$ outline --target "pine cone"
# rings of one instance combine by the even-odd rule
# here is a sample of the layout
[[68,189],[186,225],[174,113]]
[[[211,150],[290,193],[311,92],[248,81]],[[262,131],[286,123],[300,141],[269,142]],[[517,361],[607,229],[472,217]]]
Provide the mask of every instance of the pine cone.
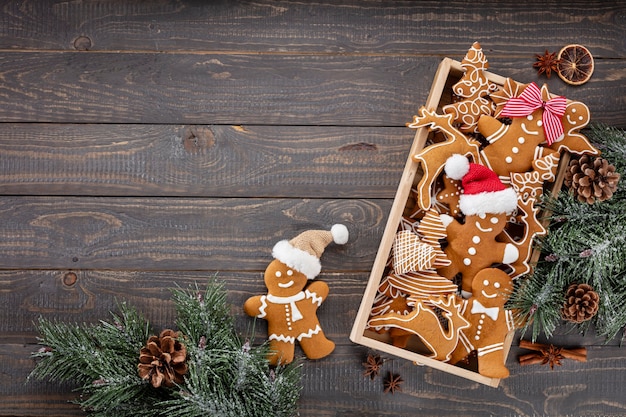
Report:
[[153,387],[158,388],[162,385],[170,387],[177,383],[179,384],[183,382],[183,376],[187,371],[186,356],[187,354],[185,346],[177,340],[179,334],[172,330],[166,329],[158,336],[151,336],[148,340],[146,346],[141,349],[138,368],[139,376],[143,379],[149,381]]
[[590,319],[597,313],[599,305],[599,296],[589,284],[571,284],[566,291],[565,302],[562,311],[562,317],[566,320],[575,323],[581,323]]
[[603,201],[611,198],[617,187],[618,182],[620,178],[620,174],[615,171],[615,166],[610,164],[606,159],[599,157],[593,159],[588,155],[584,155],[579,159],[571,159],[565,175],[565,184],[574,194],[580,202],[585,202],[592,205],[595,201]]

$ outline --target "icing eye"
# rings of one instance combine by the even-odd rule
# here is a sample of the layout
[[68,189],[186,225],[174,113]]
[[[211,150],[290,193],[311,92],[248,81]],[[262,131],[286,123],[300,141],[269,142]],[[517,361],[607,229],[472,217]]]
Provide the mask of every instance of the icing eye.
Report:
[[537,126],[542,126],[542,121],[540,120],[537,121]]
[[276,271],[275,274],[276,277],[280,278],[282,275],[283,274],[279,271]]
[[532,120],[533,120],[533,118],[532,114],[530,115],[528,115],[527,118],[529,121]]
[[292,270],[288,270],[287,273],[288,276],[292,276],[293,275],[293,271]]
[[490,222],[493,224],[497,224],[499,220],[497,217],[492,217],[491,219],[490,217]]
[[488,286],[489,285],[489,281],[488,280],[484,280],[483,283],[484,286]]
[[480,213],[479,216],[479,218],[484,219],[486,218],[486,214],[484,213]]
[[500,286],[501,286],[499,282],[495,282],[494,285],[495,288],[500,288]]

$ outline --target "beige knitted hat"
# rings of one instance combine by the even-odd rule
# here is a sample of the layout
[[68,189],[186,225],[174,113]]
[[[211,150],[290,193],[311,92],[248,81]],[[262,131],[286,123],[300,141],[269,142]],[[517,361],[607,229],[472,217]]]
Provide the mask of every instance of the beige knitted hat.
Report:
[[345,225],[341,224],[336,224],[331,227],[330,231],[324,230],[309,230],[303,232],[289,241],[285,240],[279,241],[274,247],[272,253],[273,257],[299,272],[303,273],[309,280],[314,278],[321,272],[321,264],[320,259],[326,247],[332,242],[342,245],[348,241],[349,233]]

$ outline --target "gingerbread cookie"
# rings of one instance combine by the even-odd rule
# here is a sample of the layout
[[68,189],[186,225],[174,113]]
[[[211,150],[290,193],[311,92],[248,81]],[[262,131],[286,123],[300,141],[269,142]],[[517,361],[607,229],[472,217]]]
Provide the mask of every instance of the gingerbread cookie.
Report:
[[282,240],[275,245],[272,252],[274,259],[268,266],[264,274],[264,279],[268,294],[250,297],[244,304],[244,311],[249,315],[267,320],[268,326],[270,353],[269,360],[271,365],[285,364],[293,361],[296,340],[298,341],[305,355],[311,359],[319,359],[329,355],[336,345],[325,336],[317,317],[317,310],[329,293],[328,285],[321,281],[316,281],[307,286],[308,280],[315,278],[321,271],[320,258],[326,246],[333,242],[344,245],[348,239],[348,230],[344,225],[335,224],[330,231],[320,230],[310,230],[302,233],[290,241]]
[[504,344],[507,333],[514,328],[512,313],[503,308],[513,289],[511,278],[504,271],[494,268],[488,268],[481,271],[476,275],[472,284],[472,297],[466,301],[461,311],[462,314],[471,325],[461,330],[458,347],[452,352],[450,362],[456,364],[471,352],[476,350],[478,359],[478,371],[481,375],[494,378],[504,378],[509,376],[509,370],[505,367]]
[[469,50],[461,63],[461,65],[465,72],[459,81],[452,86],[453,93],[462,100],[443,107],[443,112],[447,114],[451,114],[460,131],[466,133],[477,133],[477,122],[482,114],[492,114],[495,110],[495,106],[492,101],[487,98],[490,93],[497,90],[497,86],[493,83],[489,82],[485,71],[489,66],[486,58],[479,43],[475,42]]
[[421,241],[418,235],[408,230],[402,230],[396,234],[393,246],[393,266],[396,273],[402,274],[408,272],[425,270],[431,268],[434,262],[436,255],[434,248],[430,245]]
[[[513,270],[509,274],[511,278],[516,278],[530,272],[531,268],[529,263],[532,253],[532,245],[535,237],[547,234],[547,230],[539,220],[537,216],[538,210],[534,198],[522,199],[518,199],[518,211],[513,221],[509,221],[509,225],[503,234],[499,236],[499,240],[505,243],[509,243],[517,247],[518,251],[518,259],[508,265]],[[516,234],[512,235],[507,232],[510,225],[515,225],[517,230]]]
[[[592,145],[585,136],[580,133],[580,130],[587,126],[590,120],[590,113],[588,108],[584,103],[573,100],[566,100],[566,105],[564,113],[560,118],[563,128],[563,135],[554,139],[553,143],[548,145],[550,148],[560,152],[564,150],[577,154],[586,154],[599,155],[599,151]],[[522,92],[529,86],[507,78],[501,89],[491,94],[490,97],[496,105],[495,117],[504,117],[502,113],[510,99],[521,97]],[[550,99],[554,98],[553,94],[548,96]]]
[[415,116],[413,122],[406,125],[411,128],[427,127],[430,131],[438,131],[444,134],[445,140],[425,147],[418,153],[412,156],[413,160],[421,165],[423,174],[416,188],[418,194],[417,203],[421,209],[428,210],[431,206],[431,188],[443,170],[447,158],[454,154],[459,154],[474,157],[475,162],[479,155],[480,143],[469,138],[453,126],[452,114],[440,115],[434,111],[421,107]]
[[[509,177],[511,173],[525,172],[532,169],[534,160],[557,151],[539,146],[547,140],[545,123],[563,128],[559,121],[565,110],[565,98],[561,97],[551,98],[546,86],[539,90],[536,84],[531,83],[524,89],[519,98],[511,98],[500,114],[503,117],[513,117],[510,125],[504,124],[498,119],[484,114],[478,122],[478,129],[490,144],[480,151],[485,164],[500,176]],[[556,101],[557,110],[553,114],[540,106],[528,105],[518,112],[514,100],[524,101],[527,96],[540,103],[544,100],[548,104]],[[559,128],[553,131],[548,129],[549,135],[557,135]]]
[[446,174],[452,178],[462,179],[463,191],[458,204],[465,215],[465,222],[461,223],[449,215],[441,214],[441,219],[446,226],[448,246],[444,250],[448,257],[452,261],[452,265],[437,270],[441,275],[451,279],[459,272],[462,276],[462,289],[467,295],[471,290],[473,278],[479,271],[496,263],[508,264],[516,261],[520,253],[514,244],[497,242],[498,235],[505,229],[509,214],[517,209],[517,195],[513,189],[505,186],[494,172],[482,165],[471,163],[463,155],[453,155],[447,161],[445,167]]
[[369,323],[370,326],[387,326],[401,331],[403,335],[413,334],[419,337],[431,353],[429,357],[443,361],[450,360],[450,355],[457,345],[460,331],[471,325],[460,313],[460,305],[455,295],[451,294],[444,297],[431,297],[429,304],[443,311],[443,316],[447,322],[443,325],[436,311],[424,302],[419,301],[416,305],[414,310],[405,316],[394,313],[390,313],[371,319]]

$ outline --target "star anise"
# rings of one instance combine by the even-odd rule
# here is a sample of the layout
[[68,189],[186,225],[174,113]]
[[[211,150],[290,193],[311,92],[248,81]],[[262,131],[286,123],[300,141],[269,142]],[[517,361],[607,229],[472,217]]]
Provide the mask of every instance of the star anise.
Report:
[[379,374],[384,361],[378,354],[368,354],[367,361],[362,363],[365,368],[364,376],[369,376],[372,381]]
[[393,374],[390,370],[388,376],[384,382],[384,393],[389,393],[393,394],[397,391],[402,391],[401,384],[405,381],[399,376],[401,375]]
[[550,78],[552,71],[558,72],[558,67],[562,60],[556,58],[556,52],[550,53],[547,49],[543,55],[535,54],[537,61],[533,65],[533,67],[538,69],[538,75],[540,75],[544,72],[548,79]]
[[542,365],[549,364],[550,368],[553,369],[555,365],[560,366],[562,365],[561,361],[564,357],[561,352],[562,348],[553,345],[549,345],[549,347],[540,351],[542,358]]

